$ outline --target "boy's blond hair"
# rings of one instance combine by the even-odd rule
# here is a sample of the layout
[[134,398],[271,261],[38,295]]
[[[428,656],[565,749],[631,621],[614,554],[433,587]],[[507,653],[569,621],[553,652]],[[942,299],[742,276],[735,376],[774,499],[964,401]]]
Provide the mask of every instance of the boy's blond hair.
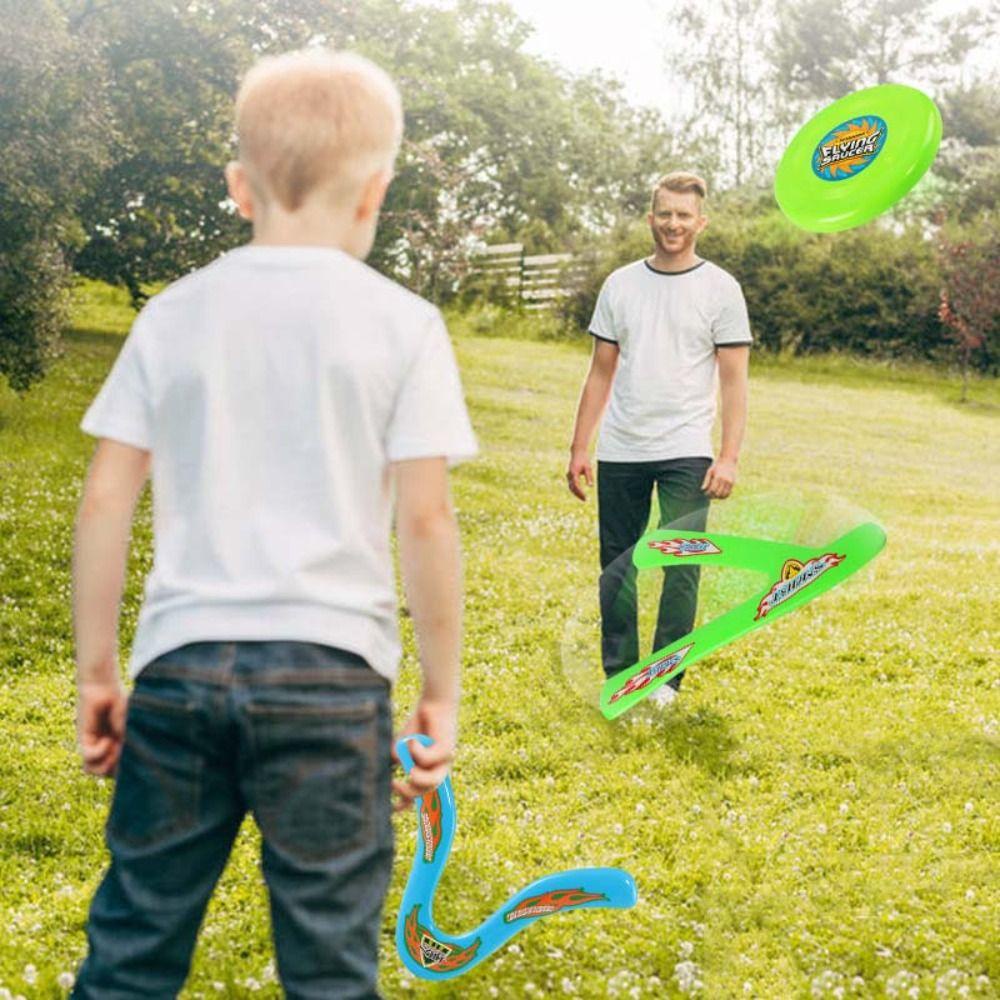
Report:
[[683,171],[674,171],[660,177],[653,188],[651,198],[651,211],[655,213],[656,199],[659,190],[668,190],[681,193],[693,192],[703,200],[707,197],[707,186],[705,181],[699,176],[691,172]]
[[324,190],[333,204],[342,205],[358,192],[363,182],[382,169],[391,172],[402,138],[403,119],[400,95],[389,75],[366,58],[352,52],[335,52],[325,47],[312,47],[260,58],[244,76],[236,100],[235,117],[239,159],[245,169],[256,197],[266,204],[274,199],[287,211],[296,211],[314,190]]

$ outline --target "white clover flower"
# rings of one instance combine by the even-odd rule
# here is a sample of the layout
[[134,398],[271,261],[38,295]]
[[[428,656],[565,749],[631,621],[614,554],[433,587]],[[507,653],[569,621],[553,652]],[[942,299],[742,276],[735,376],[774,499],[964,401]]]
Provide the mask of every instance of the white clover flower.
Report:
[[261,983],[256,979],[252,977],[248,977],[245,981],[246,988],[251,991],[259,991],[261,987]]
[[949,822],[944,822],[941,827],[942,831],[946,834],[950,834],[952,831],[952,824]]
[[212,985],[214,989],[218,992],[222,992],[225,988],[225,984],[220,981],[213,981]]
[[674,968],[674,977],[677,981],[680,992],[685,993],[694,993],[703,988],[703,983],[700,977],[700,970],[696,963],[686,960],[677,963]]
[[825,835],[827,832],[827,825],[824,823],[819,823],[816,828],[818,833],[821,835]]
[[689,941],[682,941],[680,944],[679,949],[682,959],[690,958],[694,950],[694,944]]
[[568,977],[564,977],[561,982],[561,989],[563,993],[568,995],[575,994],[577,991],[575,984]]
[[0,987],[0,1000],[12,1000],[12,993],[8,988],[4,987]]
[[68,990],[72,988],[75,982],[75,978],[72,972],[64,971],[57,976],[57,985],[64,990]]
[[614,825],[613,830],[616,835],[621,835],[623,832],[623,825],[619,823]]
[[37,970],[35,966],[29,963],[25,966],[22,974],[24,981],[31,985],[35,983],[37,979]]

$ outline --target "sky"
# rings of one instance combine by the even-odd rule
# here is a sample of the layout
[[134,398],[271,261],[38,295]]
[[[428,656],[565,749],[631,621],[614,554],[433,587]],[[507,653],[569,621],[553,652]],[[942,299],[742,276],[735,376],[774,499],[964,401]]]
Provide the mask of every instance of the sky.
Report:
[[[632,104],[654,106],[669,117],[671,111],[683,111],[688,100],[668,73],[666,66],[671,43],[666,14],[669,4],[661,0],[615,0],[609,2],[582,3],[578,0],[507,0],[520,16],[537,29],[525,47],[529,51],[558,63],[567,69],[578,72],[601,68],[618,77],[625,85],[625,93]],[[935,8],[944,14],[987,4],[988,0],[939,0]],[[979,54],[970,68],[1000,65],[1000,49],[994,45],[992,52]],[[703,7],[710,11],[712,0],[704,0]]]

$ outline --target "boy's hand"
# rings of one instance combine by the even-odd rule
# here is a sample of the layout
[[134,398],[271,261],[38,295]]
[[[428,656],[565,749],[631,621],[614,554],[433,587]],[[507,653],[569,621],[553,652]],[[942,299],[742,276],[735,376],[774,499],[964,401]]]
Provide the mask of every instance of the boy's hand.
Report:
[[393,788],[398,798],[392,807],[395,812],[400,812],[411,806],[415,797],[429,793],[441,783],[447,775],[454,757],[458,701],[435,701],[421,696],[414,712],[393,741],[392,758],[399,763],[394,744],[408,734],[423,733],[434,739],[434,744],[427,748],[417,741],[409,741],[409,747],[415,766],[405,780],[393,779]]
[[110,776],[115,774],[124,738],[128,696],[126,689],[119,679],[106,682],[87,682],[79,684],[77,706],[77,737],[85,771],[101,776]]

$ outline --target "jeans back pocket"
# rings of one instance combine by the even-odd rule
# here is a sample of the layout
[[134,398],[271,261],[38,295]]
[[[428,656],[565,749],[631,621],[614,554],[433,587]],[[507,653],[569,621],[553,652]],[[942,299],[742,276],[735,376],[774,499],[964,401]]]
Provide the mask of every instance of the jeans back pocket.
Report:
[[359,700],[330,703],[251,702],[246,708],[252,742],[251,807],[266,842],[300,862],[330,860],[363,845],[374,837],[378,698],[367,696]]

